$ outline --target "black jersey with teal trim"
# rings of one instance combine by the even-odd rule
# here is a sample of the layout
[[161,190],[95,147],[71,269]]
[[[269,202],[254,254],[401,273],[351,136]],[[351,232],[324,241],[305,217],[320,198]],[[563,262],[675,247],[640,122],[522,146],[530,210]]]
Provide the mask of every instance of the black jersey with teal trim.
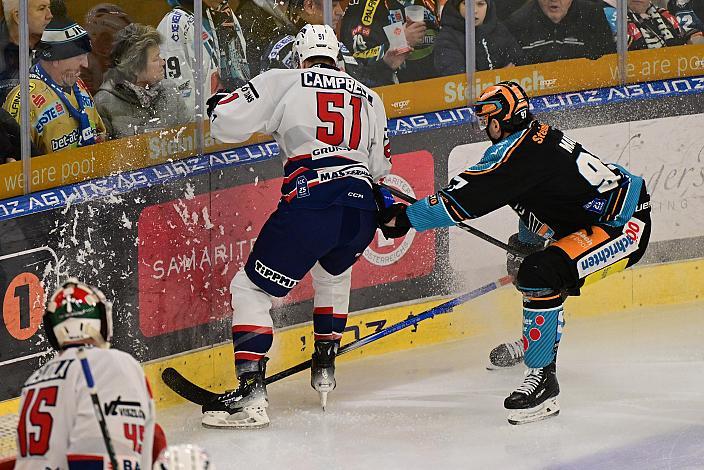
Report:
[[643,178],[631,174],[623,167],[604,163],[578,143],[565,136],[563,132],[534,120],[527,129],[515,133],[487,149],[480,161],[452,179],[447,187],[409,207],[407,212],[412,225],[419,230],[451,225],[464,220],[479,217],[507,205],[512,207],[530,230],[546,239],[562,237],[577,230],[599,224],[622,227],[635,211],[643,184]]

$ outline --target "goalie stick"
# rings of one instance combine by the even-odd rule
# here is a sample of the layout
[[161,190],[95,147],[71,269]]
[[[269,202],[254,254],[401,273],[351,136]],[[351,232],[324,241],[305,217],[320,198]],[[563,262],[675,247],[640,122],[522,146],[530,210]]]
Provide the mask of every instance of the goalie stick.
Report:
[[[511,276],[506,276],[437,306],[415,315],[411,315],[406,319],[343,346],[337,351],[337,356],[347,353],[398,331],[417,324],[422,321],[450,311],[455,307],[511,283]],[[196,404],[203,405],[216,399],[222,395],[205,389],[195,384],[186,378],[174,368],[168,367],[162,373],[162,379],[167,386],[183,398]],[[267,385],[310,368],[311,359],[268,377],[264,380]]]

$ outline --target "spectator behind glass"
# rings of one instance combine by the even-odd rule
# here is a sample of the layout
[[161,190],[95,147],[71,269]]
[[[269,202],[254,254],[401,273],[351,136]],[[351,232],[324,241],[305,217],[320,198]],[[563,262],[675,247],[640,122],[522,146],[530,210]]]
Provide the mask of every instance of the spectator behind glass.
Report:
[[[435,37],[439,29],[435,8],[435,0],[409,0],[358,0],[350,3],[344,15],[340,32],[341,40],[359,63],[368,63],[381,60],[389,51],[389,42],[383,27],[393,23],[404,23],[405,36],[409,45],[414,49],[400,66],[396,73],[398,82],[407,82],[436,77],[437,73],[434,66],[433,51]],[[424,7],[424,21],[415,22],[405,17],[405,7],[415,4]]]
[[595,59],[604,55],[616,52],[616,46],[608,23],[601,5],[587,0],[531,0],[509,18],[506,25],[513,34],[526,55],[526,59],[529,64],[576,58],[585,58]]
[[[0,23],[0,105],[4,102],[10,90],[19,84],[19,0],[2,0],[4,18]],[[52,18],[49,0],[28,0],[28,18],[30,55]]]
[[[322,0],[290,0],[287,6],[287,12],[291,22],[291,27],[286,26],[282,28],[282,34],[275,38],[266,50],[261,60],[260,70],[265,71],[272,68],[295,68],[299,65],[294,63],[293,48],[296,34],[306,24],[324,24]],[[338,66],[360,82],[370,87],[393,84],[395,76],[394,71],[398,69],[410,52],[400,52],[396,50],[387,52],[381,61],[362,62],[357,61],[344,44],[340,42],[340,48],[338,60]],[[337,29],[344,13],[339,0],[332,0],[332,29]]]
[[123,9],[117,5],[110,3],[97,4],[87,12],[85,19],[85,28],[89,35],[93,51],[88,56],[88,67],[81,70],[81,78],[91,93],[95,95],[103,81],[103,75],[111,66],[111,53],[115,35],[120,30],[133,22]]
[[[197,42],[203,46],[203,77],[205,81],[204,94],[209,97],[221,88],[232,90],[246,83],[251,77],[246,54],[246,44],[241,27],[227,1],[213,0],[203,0],[203,39]],[[174,81],[186,103],[190,114],[194,114],[195,102],[195,86],[193,72],[195,64],[193,0],[172,0],[168,3],[176,5],[161,21],[157,28],[165,41],[161,49],[162,55],[166,61],[166,77]]]
[[187,113],[185,102],[175,90],[173,83],[164,83],[164,61],[160,56],[159,46],[163,41],[161,35],[151,26],[134,23],[116,33],[112,59],[115,65],[105,75],[105,80],[95,96],[96,106],[105,123],[109,138],[120,138],[183,125],[189,122],[193,117]]
[[[30,70],[30,87],[32,94],[29,111],[31,126],[31,140],[42,154],[91,145],[104,139],[105,127],[94,105],[93,99],[79,78],[81,66],[86,67],[88,54],[91,50],[88,34],[83,28],[68,18],[51,20],[37,46],[36,55],[39,61]],[[19,122],[21,118],[20,109],[20,87],[16,86],[9,94],[3,107]]]
[[53,18],[67,18],[68,16],[67,8],[64,0],[50,0],[50,8]]
[[[0,108],[0,164],[18,161],[21,159],[21,132],[18,122],[4,109]],[[31,156],[39,155],[39,152],[31,142]]]
[[[475,2],[475,30],[476,70],[483,70],[496,69],[521,64],[524,60],[524,54],[517,42],[506,28],[496,17],[495,0],[470,0]],[[441,28],[434,47],[435,65],[440,75],[451,75],[465,72],[465,58],[466,54],[465,39],[465,19],[466,13],[465,0],[449,0],[444,6],[441,21]]]
[[628,40],[629,50],[654,49],[669,46],[676,46],[685,44],[688,40],[684,32],[681,28],[675,16],[666,9],[657,7],[648,0],[628,0]]
[[680,27],[688,39],[688,43],[700,43],[704,42],[704,0],[670,0],[666,8],[677,17]]

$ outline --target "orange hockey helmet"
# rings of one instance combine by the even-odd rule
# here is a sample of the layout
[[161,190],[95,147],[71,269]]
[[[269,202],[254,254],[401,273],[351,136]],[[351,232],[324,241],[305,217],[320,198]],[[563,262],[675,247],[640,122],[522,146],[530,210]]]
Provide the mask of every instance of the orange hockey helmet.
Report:
[[506,81],[487,87],[481,94],[477,100],[474,107],[475,113],[482,129],[486,129],[489,123],[492,119],[496,119],[503,130],[509,132],[514,132],[523,128],[533,120],[529,107],[529,101],[525,92],[518,83],[511,81]]

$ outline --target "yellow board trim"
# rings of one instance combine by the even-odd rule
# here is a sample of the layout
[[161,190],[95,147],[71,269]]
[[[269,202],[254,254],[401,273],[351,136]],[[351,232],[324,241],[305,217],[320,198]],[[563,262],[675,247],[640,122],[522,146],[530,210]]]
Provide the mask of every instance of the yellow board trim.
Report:
[[[630,269],[610,276],[609,281],[586,286],[580,297],[571,297],[566,303],[566,313],[571,317],[595,317],[634,308],[683,303],[704,299],[704,258],[689,261]],[[479,335],[486,332],[489,324],[493,331],[520,332],[521,295],[508,286],[455,308],[454,312],[437,316],[419,324],[416,332],[408,328],[340,357],[341,362]],[[235,387],[231,344],[227,343],[144,364],[144,370],[152,385],[158,408],[184,402],[160,380],[161,371],[168,367],[176,368],[187,377],[202,386],[218,391]],[[310,323],[277,331],[270,355],[269,370],[273,374],[310,358],[313,339]],[[374,332],[378,320],[386,320],[386,326],[443,303],[445,298],[358,314],[350,316],[348,325],[358,326],[360,336]],[[0,415],[17,413],[19,399],[0,402]],[[344,343],[354,340],[353,334],[348,331],[343,338]],[[300,338],[305,336],[305,346]]]

